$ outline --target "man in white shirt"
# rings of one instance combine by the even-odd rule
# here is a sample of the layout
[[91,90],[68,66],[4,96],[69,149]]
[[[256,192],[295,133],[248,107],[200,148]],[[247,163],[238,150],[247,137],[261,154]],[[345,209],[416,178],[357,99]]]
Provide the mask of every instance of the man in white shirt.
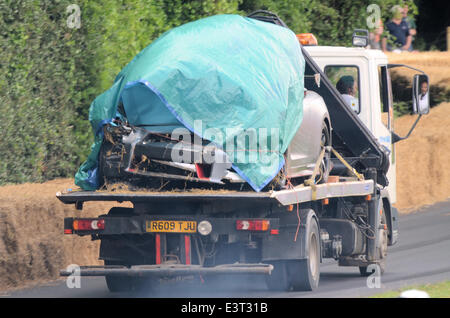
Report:
[[339,80],[336,85],[336,88],[342,96],[343,98],[350,107],[357,113],[359,113],[359,106],[358,99],[355,97],[357,92],[357,84],[352,76],[346,75],[347,76],[342,76]]
[[423,81],[420,86],[421,93],[419,95],[419,112],[420,114],[425,113],[425,112],[428,107],[429,106],[427,106],[429,102],[428,99],[428,83],[427,81]]

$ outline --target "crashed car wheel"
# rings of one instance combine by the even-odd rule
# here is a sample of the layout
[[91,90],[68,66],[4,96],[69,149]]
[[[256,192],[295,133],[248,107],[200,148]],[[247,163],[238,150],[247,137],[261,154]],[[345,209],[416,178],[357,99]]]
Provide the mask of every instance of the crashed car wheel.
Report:
[[[331,152],[326,150],[323,158],[320,165],[320,174],[316,177],[316,181],[319,183],[326,183],[328,180],[329,175],[331,168]],[[324,121],[322,124],[321,145],[327,147],[331,146],[331,135],[327,125]]]

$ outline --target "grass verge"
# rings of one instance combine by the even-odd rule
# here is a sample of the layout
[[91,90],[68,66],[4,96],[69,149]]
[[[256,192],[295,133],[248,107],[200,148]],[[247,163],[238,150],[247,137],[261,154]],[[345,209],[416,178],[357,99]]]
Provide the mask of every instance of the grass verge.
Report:
[[407,290],[414,289],[427,292],[431,298],[450,298],[450,281],[433,284],[418,285],[407,287],[397,290],[383,293],[372,296],[371,298],[397,298],[402,292]]

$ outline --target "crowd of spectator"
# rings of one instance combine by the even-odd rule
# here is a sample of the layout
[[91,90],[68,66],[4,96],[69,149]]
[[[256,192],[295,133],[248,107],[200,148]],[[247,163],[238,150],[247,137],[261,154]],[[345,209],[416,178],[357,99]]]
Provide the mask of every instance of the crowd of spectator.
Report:
[[[391,9],[391,18],[384,27],[382,20],[378,21],[376,26],[370,35],[370,47],[374,49],[380,49],[384,51],[400,52],[404,51],[413,52],[414,50],[413,44],[416,33],[416,25],[413,17],[408,14],[409,10],[408,5],[401,6],[397,5]],[[387,32],[385,34],[385,27]]]

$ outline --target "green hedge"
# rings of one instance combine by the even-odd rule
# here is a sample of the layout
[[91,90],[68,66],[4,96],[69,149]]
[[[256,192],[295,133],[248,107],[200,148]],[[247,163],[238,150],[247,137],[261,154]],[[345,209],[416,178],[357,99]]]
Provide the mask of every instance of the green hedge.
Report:
[[0,129],[2,133],[0,144],[0,183],[34,181],[40,181],[60,176],[66,176],[73,172],[75,166],[79,164],[85,152],[81,147],[87,146],[87,124],[80,115],[85,113],[82,106],[88,104],[95,92],[88,93],[92,79],[85,70],[85,57],[86,38],[83,30],[72,30],[65,27],[65,10],[70,1],[35,1],[14,0],[0,2],[1,27],[0,32],[0,103],[2,117],[0,121]]
[[[0,123],[0,184],[43,181],[57,177],[71,177],[87,156],[93,139],[88,120],[89,105],[95,97],[111,85],[117,73],[141,50],[166,30],[186,22],[218,13],[237,13],[238,1],[169,1],[128,0],[124,1],[90,0],[52,0],[0,0],[0,108],[2,116]],[[67,23],[70,13],[65,10],[75,1],[81,9],[81,28],[68,28]]]
[[[320,44],[350,44],[353,28],[365,28],[366,6],[372,3],[379,3],[385,15],[388,7],[400,1],[394,0],[379,0],[363,1],[356,6],[349,0],[294,0],[286,1],[264,0],[162,0],[0,0],[0,108],[2,117],[0,121],[0,184],[43,181],[57,177],[72,177],[79,166],[89,154],[92,137],[88,120],[89,105],[95,97],[111,85],[116,75],[136,54],[160,35],[171,28],[199,18],[221,13],[232,13],[245,14],[257,9],[268,9],[278,13],[295,32],[315,32]],[[67,7],[75,2],[81,9],[81,29],[67,27],[68,16]]]

